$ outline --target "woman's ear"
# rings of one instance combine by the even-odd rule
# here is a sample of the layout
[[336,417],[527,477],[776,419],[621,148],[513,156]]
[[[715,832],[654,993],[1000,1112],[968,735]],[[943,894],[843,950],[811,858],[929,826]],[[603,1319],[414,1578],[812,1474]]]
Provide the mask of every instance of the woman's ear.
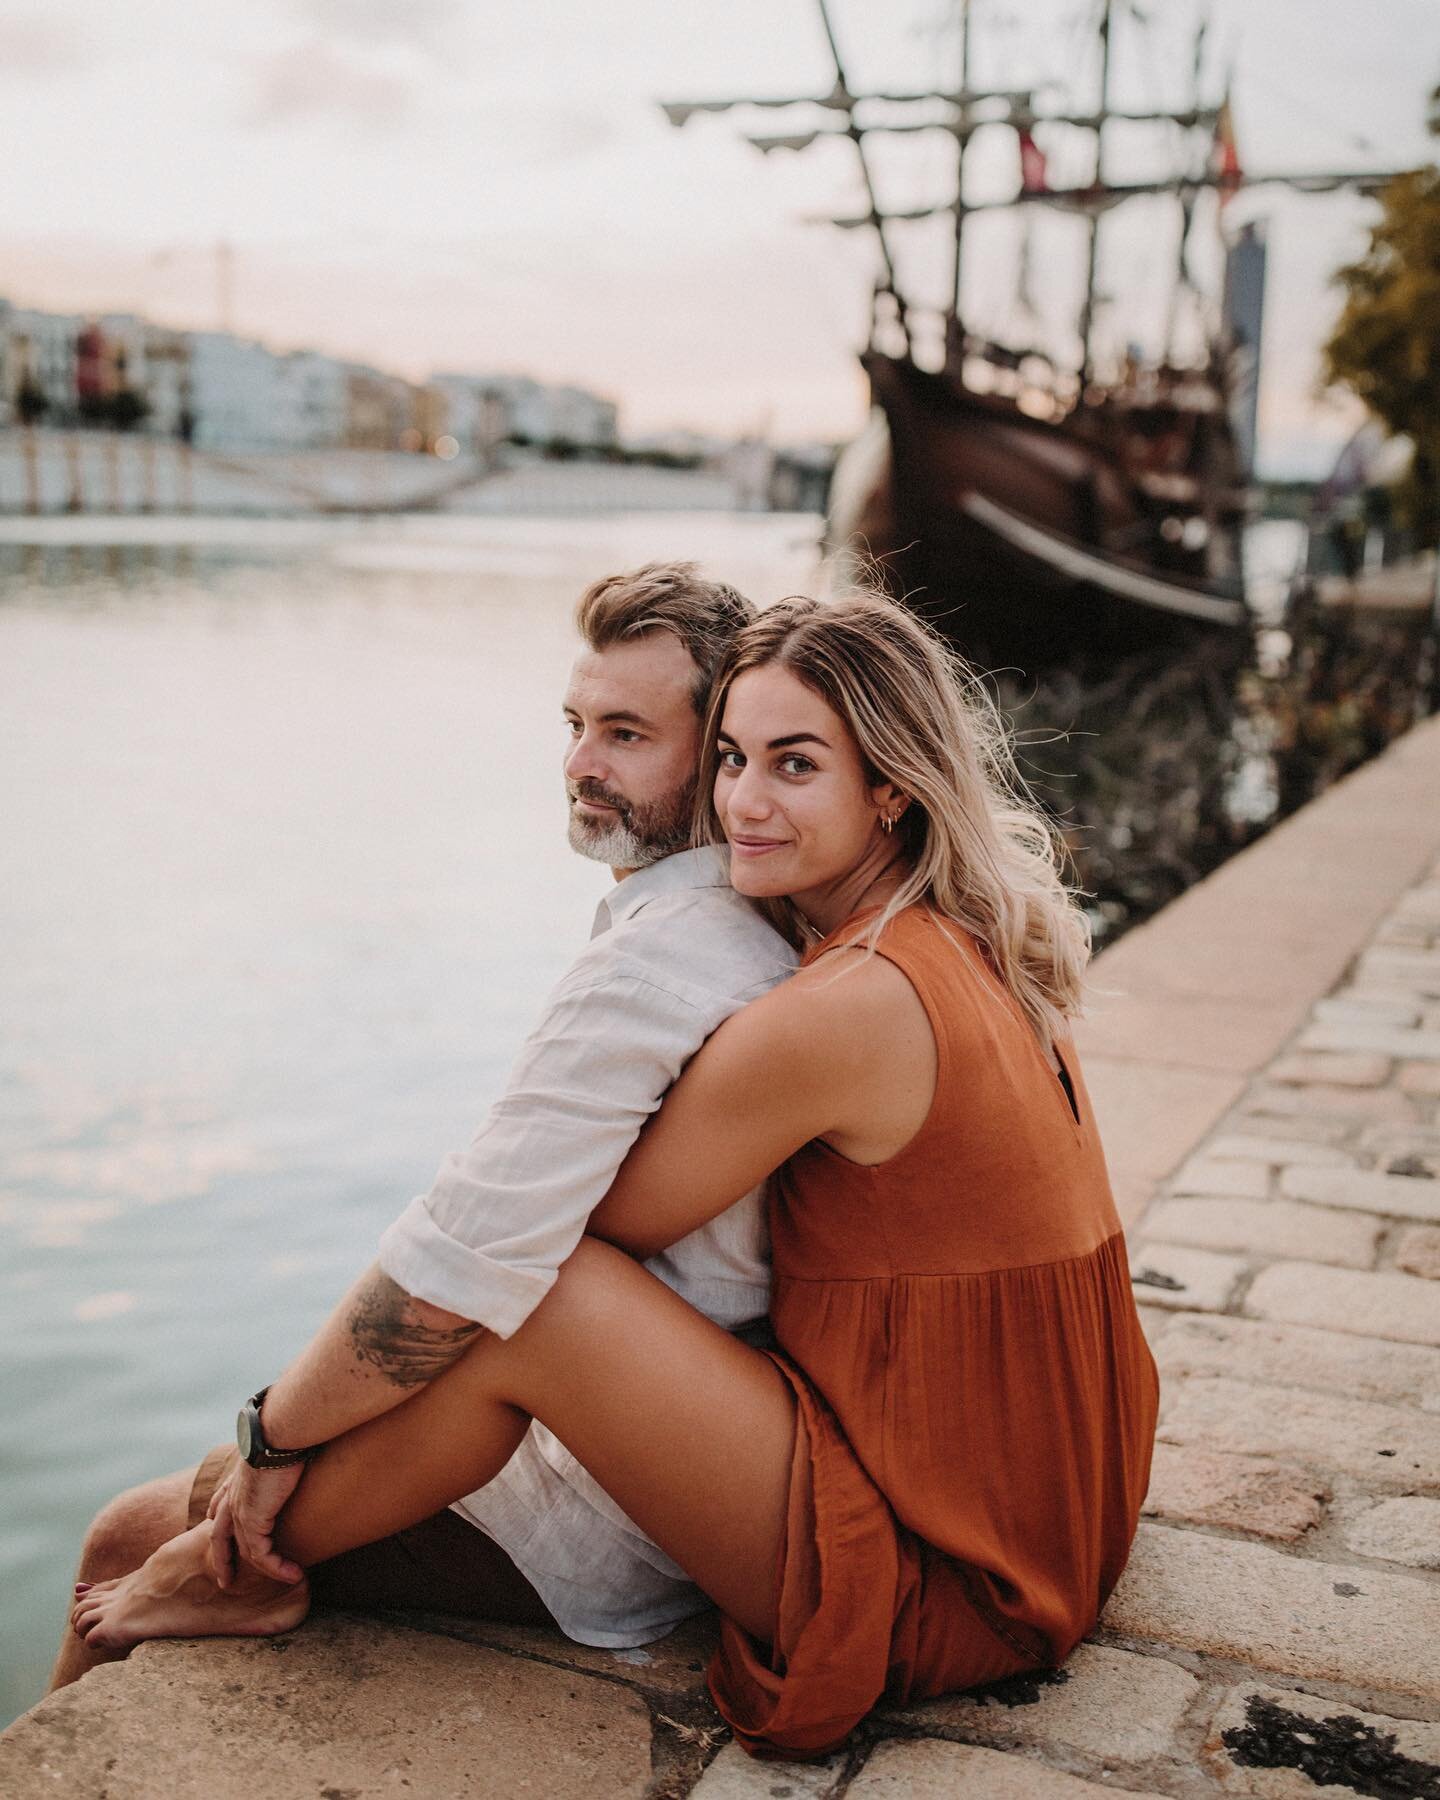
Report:
[[910,804],[910,797],[903,793],[893,782],[883,781],[872,786],[870,790],[871,801],[877,812],[883,829],[891,832]]

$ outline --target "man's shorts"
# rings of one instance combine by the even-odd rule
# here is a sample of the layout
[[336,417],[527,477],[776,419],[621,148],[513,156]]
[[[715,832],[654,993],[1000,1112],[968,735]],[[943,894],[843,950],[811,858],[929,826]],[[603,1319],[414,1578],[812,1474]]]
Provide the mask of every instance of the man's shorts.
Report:
[[[314,1599],[321,1606],[362,1611],[378,1608],[410,1609],[518,1623],[553,1624],[540,1596],[495,1542],[456,1513],[446,1510],[391,1536],[319,1564],[307,1571]],[[190,1494],[188,1520],[192,1526],[205,1519],[213,1492],[239,1458],[234,1444],[217,1446],[200,1463]]]

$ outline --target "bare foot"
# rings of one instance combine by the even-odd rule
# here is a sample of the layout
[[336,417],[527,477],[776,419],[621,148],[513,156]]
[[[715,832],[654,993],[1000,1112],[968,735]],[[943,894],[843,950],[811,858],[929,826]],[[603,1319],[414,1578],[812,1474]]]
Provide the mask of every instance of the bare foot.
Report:
[[118,1579],[95,1584],[79,1594],[71,1618],[73,1630],[93,1649],[124,1652],[148,1638],[224,1635],[273,1635],[292,1629],[305,1617],[309,1606],[308,1583],[286,1585],[245,1570],[229,1588],[220,1589],[209,1574],[206,1559],[212,1525],[207,1520],[159,1547],[137,1571]]

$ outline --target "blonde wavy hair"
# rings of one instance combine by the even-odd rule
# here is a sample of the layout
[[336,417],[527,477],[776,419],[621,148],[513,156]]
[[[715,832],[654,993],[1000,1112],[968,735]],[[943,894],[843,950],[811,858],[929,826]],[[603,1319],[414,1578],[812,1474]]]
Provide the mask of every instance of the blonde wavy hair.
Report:
[[[824,700],[847,725],[864,759],[868,782],[891,782],[910,800],[894,831],[910,869],[891,898],[854,941],[872,950],[889,921],[905,907],[924,902],[972,934],[1047,1049],[1079,1007],[1090,944],[1088,921],[1062,878],[1063,846],[1016,769],[1010,731],[980,679],[936,634],[905,608],[878,594],[861,593],[823,602],[797,596],[774,604],[738,634],[718,670],[704,724],[701,769],[712,773],[718,766],[717,741],[729,687],[743,672],[769,665],[784,667]],[[698,842],[723,842],[710,786],[703,786],[695,817]],[[766,909],[794,943],[814,935],[787,899]]]

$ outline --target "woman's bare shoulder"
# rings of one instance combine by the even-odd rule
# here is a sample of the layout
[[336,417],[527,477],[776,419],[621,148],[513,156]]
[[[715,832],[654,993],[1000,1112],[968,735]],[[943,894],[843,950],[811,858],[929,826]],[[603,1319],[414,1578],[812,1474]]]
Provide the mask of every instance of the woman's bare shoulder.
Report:
[[925,1038],[932,1036],[929,1021],[920,997],[904,971],[888,958],[856,945],[834,948],[802,968],[754,1005],[770,1008],[772,1025],[800,1033],[811,1043],[812,1053],[843,1061],[859,1054],[869,1060],[877,1049],[919,1032]]

